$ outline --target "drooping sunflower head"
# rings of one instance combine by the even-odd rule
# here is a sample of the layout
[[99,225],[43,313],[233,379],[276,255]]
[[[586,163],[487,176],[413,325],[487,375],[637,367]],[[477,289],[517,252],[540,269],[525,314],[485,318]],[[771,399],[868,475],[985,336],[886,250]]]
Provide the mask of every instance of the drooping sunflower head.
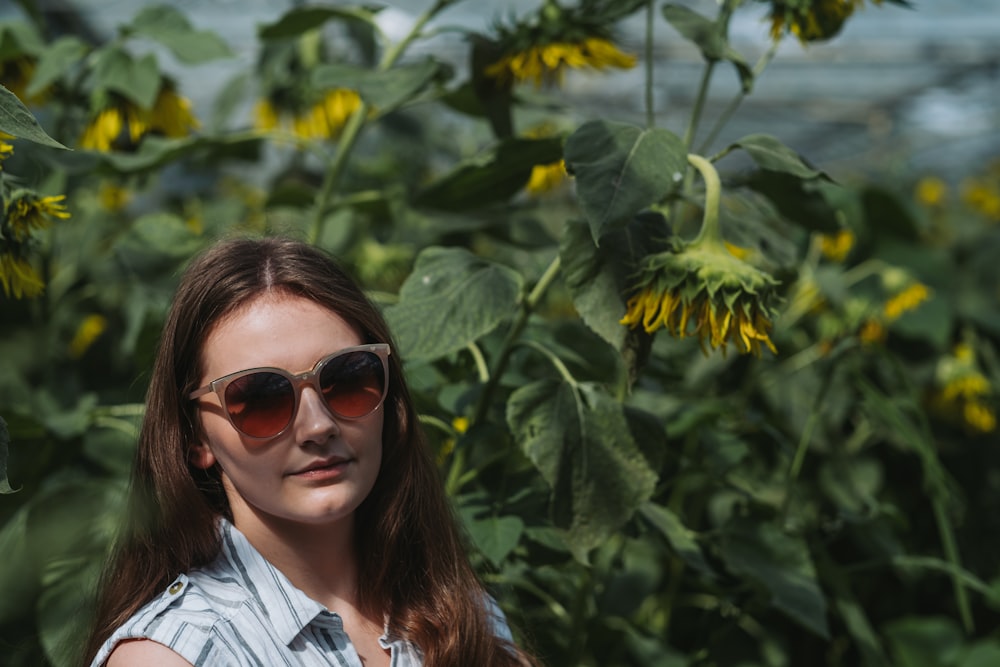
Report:
[[742,353],[760,356],[764,347],[773,353],[777,352],[770,335],[778,298],[776,290],[778,283],[773,277],[729,253],[722,244],[707,243],[686,245],[676,241],[673,249],[649,256],[644,261],[621,323],[632,328],[641,325],[648,334],[663,328],[676,338],[696,336],[704,353],[720,348],[725,353],[730,342]]
[[108,93],[101,96],[104,101],[93,114],[79,141],[80,148],[102,152],[135,150],[144,136],[151,134],[174,138],[188,136],[200,125],[193,113],[190,100],[180,95],[171,81],[164,79],[152,107],[148,109],[141,108],[135,101],[115,93]]
[[[847,19],[860,7],[864,5],[864,0],[770,0],[771,9],[768,17],[771,24],[771,38],[778,41],[785,34],[789,32],[795,35],[803,44],[831,39],[839,33]],[[882,0],[871,0],[875,5],[882,4]],[[901,4],[907,4],[899,0],[889,0]]]
[[[585,69],[602,71],[609,68],[627,69],[636,66],[636,57],[619,49],[608,28],[610,22],[602,19],[600,10],[595,14],[587,14],[584,7],[564,8],[553,2],[546,2],[537,13],[509,26],[495,25],[501,56],[484,69],[485,76],[496,81],[499,86],[531,81],[537,87],[560,84],[567,69]],[[607,14],[607,19],[613,19],[614,14]]]

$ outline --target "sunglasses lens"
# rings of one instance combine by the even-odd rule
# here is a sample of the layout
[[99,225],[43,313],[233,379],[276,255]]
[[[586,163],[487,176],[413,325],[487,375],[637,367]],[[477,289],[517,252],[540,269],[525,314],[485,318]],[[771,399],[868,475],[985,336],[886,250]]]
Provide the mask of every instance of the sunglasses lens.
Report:
[[330,359],[321,370],[319,380],[323,394],[331,411],[337,415],[348,418],[358,418],[369,414],[380,405],[385,395],[385,373],[381,359],[377,354],[366,351],[357,351],[341,355]]
[[231,382],[226,389],[225,396],[227,410],[234,426],[248,436],[261,438],[273,436],[283,430],[292,419],[295,403],[295,394],[289,379],[276,373],[262,371],[242,376]]

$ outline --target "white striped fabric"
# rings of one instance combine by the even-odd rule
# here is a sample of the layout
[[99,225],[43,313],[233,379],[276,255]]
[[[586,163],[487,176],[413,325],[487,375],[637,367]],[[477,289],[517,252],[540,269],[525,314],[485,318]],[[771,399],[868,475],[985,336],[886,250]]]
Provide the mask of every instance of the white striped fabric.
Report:
[[[364,667],[339,617],[292,585],[285,576],[266,560],[229,521],[221,520],[222,551],[210,566],[180,576],[158,597],[143,607],[105,642],[90,667],[101,667],[117,643],[127,639],[151,639],[169,647],[197,667],[265,667],[334,665],[340,667]],[[423,664],[419,650],[408,642],[383,635],[379,642],[391,652],[391,667],[416,667]],[[500,609],[490,600],[498,636],[510,639],[510,631]]]

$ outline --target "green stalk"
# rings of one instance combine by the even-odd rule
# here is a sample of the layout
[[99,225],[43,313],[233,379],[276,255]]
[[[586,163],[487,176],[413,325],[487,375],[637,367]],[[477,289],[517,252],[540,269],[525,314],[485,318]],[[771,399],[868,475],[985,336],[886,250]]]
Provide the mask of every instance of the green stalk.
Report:
[[[315,200],[310,236],[310,241],[316,243],[321,236],[326,212],[341,178],[349,157],[366,122],[372,107],[362,100],[361,104],[347,122],[341,135],[336,154],[324,176],[323,182]],[[394,65],[413,41],[420,35],[424,26],[440,11],[458,0],[439,0],[419,17],[405,37],[385,52],[382,59],[377,67],[377,71],[382,72],[386,71]]]
[[969,636],[975,631],[969,598],[964,583],[956,573],[961,571],[961,560],[954,535],[953,528],[947,516],[942,499],[938,494],[934,494],[931,499],[935,520],[940,536],[946,560],[954,568],[951,576],[953,591],[964,629]]
[[535,307],[558,274],[560,266],[560,259],[557,255],[550,264],[531,292],[522,303],[517,317],[503,342],[495,367],[479,398],[474,415],[473,423],[480,422],[489,408],[494,394],[508,362],[512,349]]
[[[699,152],[703,153],[707,150],[747,97],[747,92],[741,88],[740,92],[733,98],[713,125],[708,134],[699,147]],[[759,59],[753,69],[754,79],[760,75],[775,56],[780,42],[772,42],[771,46]]]
[[692,248],[704,245],[721,245],[721,234],[719,222],[719,215],[721,200],[721,181],[717,171],[709,160],[694,154],[689,154],[687,158],[689,164],[697,169],[705,183],[705,199],[703,221],[698,235],[691,244]]
[[653,94],[654,68],[654,34],[655,0],[650,0],[647,4],[645,45],[645,92],[646,124],[649,129],[655,127],[655,120]]

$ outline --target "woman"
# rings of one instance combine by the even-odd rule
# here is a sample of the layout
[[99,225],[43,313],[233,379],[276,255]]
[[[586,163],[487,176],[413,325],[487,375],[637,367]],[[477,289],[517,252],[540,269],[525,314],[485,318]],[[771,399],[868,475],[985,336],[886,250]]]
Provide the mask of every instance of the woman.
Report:
[[279,239],[221,241],[193,262],[182,279],[165,325],[152,377],[132,477],[128,528],[116,547],[101,582],[95,623],[84,665],[237,665],[468,666],[532,664],[533,660],[513,644],[502,614],[480,585],[464,552],[461,537],[424,442],[386,323],[355,283],[323,253],[304,243]]

